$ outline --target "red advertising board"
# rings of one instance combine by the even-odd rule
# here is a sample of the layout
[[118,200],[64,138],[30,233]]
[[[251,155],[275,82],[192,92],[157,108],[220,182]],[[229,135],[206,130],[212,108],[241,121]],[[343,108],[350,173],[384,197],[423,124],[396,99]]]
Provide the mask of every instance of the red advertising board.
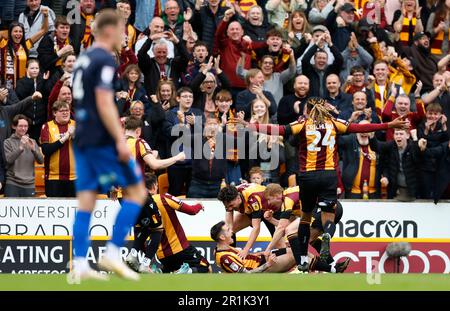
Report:
[[[332,252],[336,260],[345,257],[350,257],[352,261],[347,272],[372,273],[391,273],[396,271],[397,263],[394,259],[387,257],[386,248],[390,242],[378,242],[374,241],[366,242],[359,241],[357,242],[337,241],[332,243]],[[399,269],[399,273],[450,273],[450,242],[437,241],[416,242],[408,241],[411,245],[411,251],[408,257],[401,258]]]

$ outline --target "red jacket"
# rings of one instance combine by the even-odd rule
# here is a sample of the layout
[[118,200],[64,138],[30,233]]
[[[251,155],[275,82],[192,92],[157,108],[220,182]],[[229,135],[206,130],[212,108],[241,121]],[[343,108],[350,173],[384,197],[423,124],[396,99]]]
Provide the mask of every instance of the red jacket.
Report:
[[[416,104],[417,108],[417,112],[409,112],[407,117],[411,124],[410,130],[416,129],[418,124],[425,118],[425,110],[423,101],[421,99],[417,99]],[[394,109],[394,102],[395,100],[393,96],[391,96],[386,103],[385,107],[382,113],[382,118],[383,122],[389,122],[395,119],[400,115]],[[391,128],[386,131],[386,141],[390,141],[393,140],[394,131],[395,130]]]
[[[240,41],[232,41],[226,34],[229,22],[225,22],[222,20],[218,26],[215,35],[213,53],[215,55],[220,54],[221,58],[220,65],[230,83],[231,87],[236,88],[246,88],[245,81],[237,76],[236,71],[237,64],[241,56],[241,51],[244,51],[248,54],[250,47],[247,43],[241,39]],[[245,62],[244,69],[248,69],[251,68],[251,57],[248,55]]]

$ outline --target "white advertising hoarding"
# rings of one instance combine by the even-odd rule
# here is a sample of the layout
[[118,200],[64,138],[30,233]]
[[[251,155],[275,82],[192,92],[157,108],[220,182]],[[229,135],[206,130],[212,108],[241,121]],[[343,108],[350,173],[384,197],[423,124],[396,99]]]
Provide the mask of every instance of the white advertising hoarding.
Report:
[[[450,202],[441,202],[436,205],[431,202],[411,202],[405,203],[393,201],[342,201],[344,212],[341,222],[337,225],[336,237],[369,238],[450,238]],[[37,235],[58,236],[71,235],[74,217],[77,207],[77,201],[73,199],[0,199],[0,235]],[[209,231],[212,225],[224,219],[225,211],[221,202],[214,200],[200,200],[206,209],[193,217],[179,212],[178,216],[188,237],[209,237]],[[106,236],[111,234],[111,229],[119,207],[118,202],[107,200],[99,200],[93,213],[90,228],[92,236]],[[270,237],[269,233],[263,224],[260,237]],[[238,236],[248,236],[250,228],[241,232]],[[193,202],[196,200],[186,200],[186,202]]]

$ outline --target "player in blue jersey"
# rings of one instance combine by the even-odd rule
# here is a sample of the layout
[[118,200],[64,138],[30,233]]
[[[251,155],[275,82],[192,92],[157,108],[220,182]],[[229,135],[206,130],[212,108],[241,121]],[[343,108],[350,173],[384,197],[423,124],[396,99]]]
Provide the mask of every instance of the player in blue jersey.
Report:
[[133,280],[138,280],[139,276],[122,262],[119,251],[129,230],[134,224],[146,197],[146,192],[140,168],[133,159],[122,132],[119,116],[114,100],[114,91],[113,86],[115,81],[117,65],[112,56],[112,52],[115,47],[120,47],[123,30],[123,26],[119,17],[113,10],[104,10],[96,16],[93,27],[95,44],[79,57],[74,71],[73,90],[75,113],[77,125],[75,134],[74,145],[77,178],[76,185],[79,208],[76,215],[73,229],[74,263],[70,278],[75,277],[79,280],[90,278],[102,279],[107,277],[98,273],[89,267],[86,257],[89,245],[89,225],[91,214],[95,207],[97,194],[109,191],[112,186],[120,186],[124,191],[123,199],[113,228],[112,239],[107,244],[107,248],[104,256],[100,258],[98,264],[101,269],[114,272],[121,277]]

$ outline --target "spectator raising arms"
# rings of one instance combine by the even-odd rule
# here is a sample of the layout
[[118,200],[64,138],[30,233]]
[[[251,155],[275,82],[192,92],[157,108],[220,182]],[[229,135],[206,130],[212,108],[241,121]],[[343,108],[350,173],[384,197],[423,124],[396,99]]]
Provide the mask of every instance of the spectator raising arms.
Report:
[[16,81],[26,75],[26,66],[29,55],[29,51],[37,41],[41,39],[48,30],[48,9],[44,8],[42,10],[43,20],[42,27],[31,36],[27,37],[23,24],[14,22],[9,25],[8,34],[8,38],[4,38],[0,36],[0,45],[1,57],[0,68],[1,76],[0,78],[3,83],[6,83],[7,87],[12,88],[16,88]]

